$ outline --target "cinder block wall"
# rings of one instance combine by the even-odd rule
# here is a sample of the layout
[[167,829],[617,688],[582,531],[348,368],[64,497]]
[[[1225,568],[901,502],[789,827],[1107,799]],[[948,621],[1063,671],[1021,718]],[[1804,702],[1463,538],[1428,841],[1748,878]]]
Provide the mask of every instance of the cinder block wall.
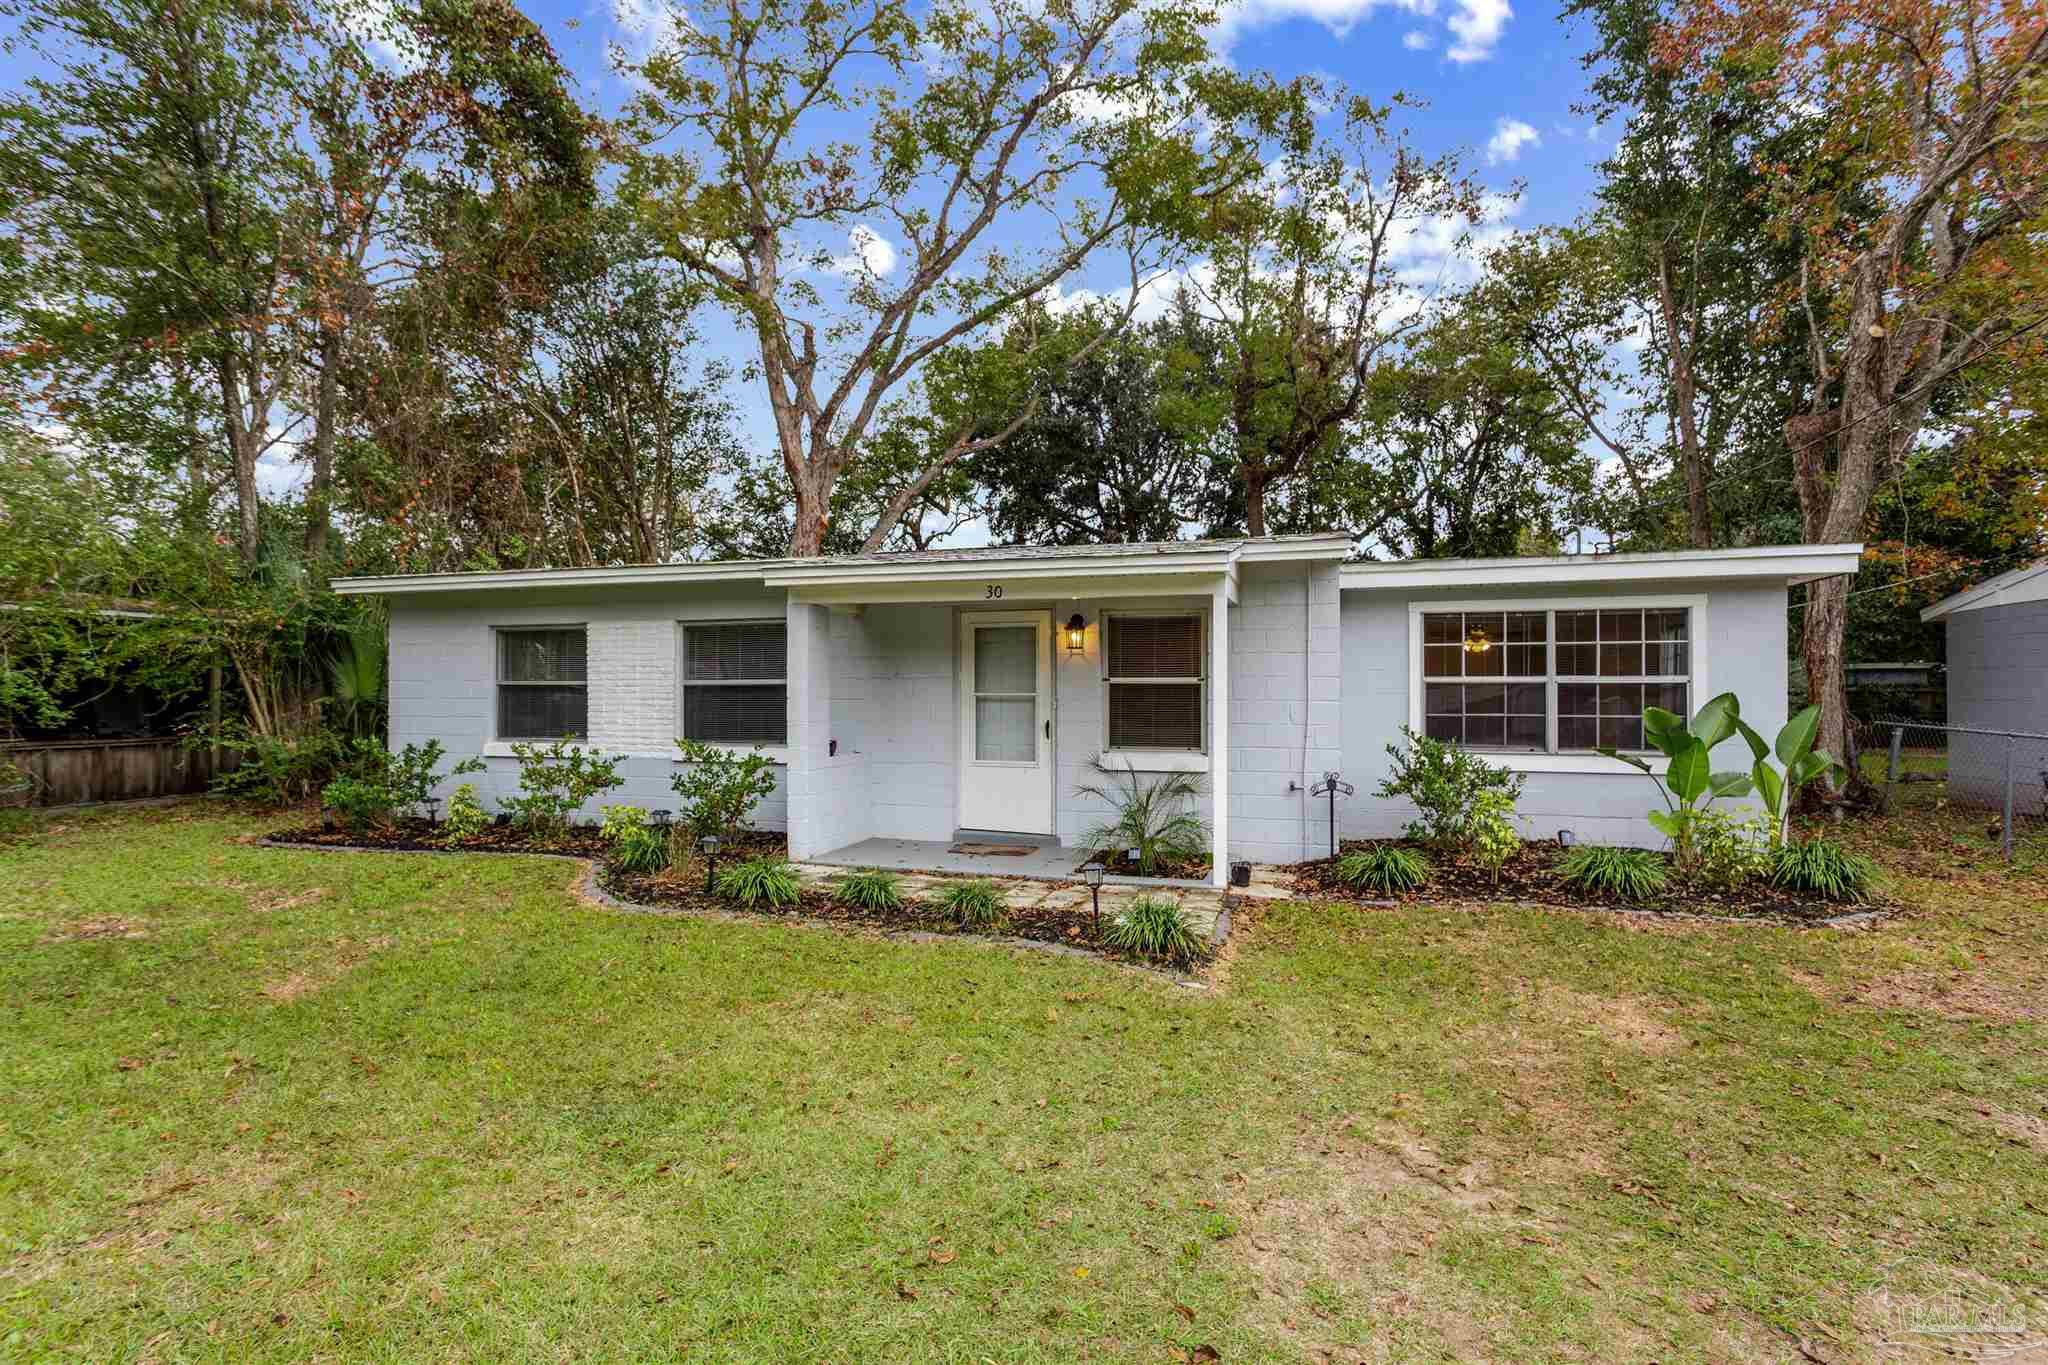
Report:
[[1264,862],[1291,862],[1320,855],[1327,840],[1327,807],[1310,799],[1305,790],[1342,762],[1341,641],[1338,572],[1335,564],[1241,565],[1238,604],[1230,609],[1229,839],[1232,857]]

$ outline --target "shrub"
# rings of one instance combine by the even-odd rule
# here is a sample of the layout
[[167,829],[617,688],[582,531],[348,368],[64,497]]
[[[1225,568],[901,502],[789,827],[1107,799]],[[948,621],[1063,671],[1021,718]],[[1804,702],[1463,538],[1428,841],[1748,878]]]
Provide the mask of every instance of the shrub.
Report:
[[607,756],[578,747],[573,736],[543,746],[517,742],[510,747],[520,766],[519,783],[522,795],[501,802],[516,820],[537,832],[553,835],[566,829],[572,816],[591,799],[624,784],[617,771],[623,757]]
[[463,841],[476,837],[487,827],[490,817],[479,799],[477,788],[473,783],[461,783],[451,795],[443,824],[445,836],[449,841]]
[[1693,814],[1690,831],[1691,863],[1687,874],[1697,883],[1721,889],[1733,889],[1769,871],[1770,817],[1757,814],[1739,815],[1719,809],[1704,809]]
[[349,828],[356,829],[388,824],[393,807],[387,789],[382,783],[353,777],[340,777],[330,782],[321,790],[321,799],[324,806],[332,809]]
[[881,869],[871,869],[852,874],[841,880],[836,891],[839,899],[848,904],[874,911],[894,910],[902,907],[903,899],[900,889],[900,878],[895,874]]
[[1468,819],[1468,838],[1474,858],[1498,886],[1500,872],[1505,863],[1519,848],[1522,841],[1512,821],[1515,797],[1508,792],[1488,787],[1478,793]]
[[1593,893],[1613,895],[1629,900],[1646,899],[1663,888],[1666,881],[1665,863],[1657,854],[1649,850],[1581,845],[1571,850],[1560,865],[1561,874],[1567,883]]
[[985,931],[995,927],[1002,921],[1004,908],[1001,895],[994,882],[982,879],[949,885],[940,896],[940,904],[962,928]]
[[219,734],[194,735],[187,742],[188,748],[210,747],[217,737],[221,745],[238,753],[238,766],[217,773],[209,787],[216,794],[269,806],[291,805],[308,799],[336,776],[362,775],[348,771],[350,756],[340,735],[323,727],[285,738],[257,734],[240,721],[222,725]]
[[751,908],[760,905],[782,907],[796,904],[800,898],[800,883],[793,865],[780,859],[763,856],[733,865],[716,874],[715,889],[719,895]]
[[[408,810],[428,803],[442,778],[437,769],[446,752],[438,739],[430,739],[423,744],[409,743],[394,755],[373,739],[356,740],[355,748],[362,757],[364,768],[381,768],[394,810]],[[455,764],[446,776],[456,777],[485,771],[485,763],[473,756]]]
[[1197,861],[1208,853],[1208,826],[1188,807],[1202,795],[1202,785],[1194,773],[1169,773],[1142,780],[1130,763],[1119,770],[1099,754],[1090,763],[1100,779],[1077,786],[1076,795],[1099,798],[1111,807],[1111,819],[1088,830],[1083,839],[1107,861],[1125,850],[1136,849],[1139,875],[1153,875],[1161,862]]
[[1419,853],[1396,845],[1383,844],[1348,854],[1338,860],[1334,870],[1338,880],[1355,889],[1372,891],[1388,895],[1415,890],[1423,884],[1430,872],[1428,861]]
[[1473,813],[1482,792],[1499,792],[1507,798],[1509,811],[1520,796],[1525,777],[1488,763],[1457,746],[1423,736],[1403,726],[1406,748],[1391,744],[1385,747],[1392,762],[1392,773],[1377,789],[1383,798],[1406,798],[1418,807],[1420,818],[1407,826],[1409,835],[1448,851],[1471,843]]
[[665,832],[650,826],[647,812],[637,806],[615,805],[605,807],[601,835],[612,848],[611,862],[625,872],[649,873],[661,870],[668,862],[668,845]]
[[1879,879],[1879,870],[1871,860],[1824,838],[1816,837],[1805,841],[1781,845],[1770,856],[1770,879],[1773,885],[1838,901],[1857,902],[1863,901]]
[[671,786],[685,805],[684,826],[693,836],[714,835],[728,843],[750,826],[753,811],[776,787],[772,761],[762,752],[739,752],[697,741],[677,739],[686,767],[671,778]]
[[1170,961],[1183,965],[1192,965],[1206,955],[1207,946],[1193,928],[1178,903],[1163,897],[1141,896],[1135,900],[1107,926],[1104,937],[1111,946],[1145,957]]

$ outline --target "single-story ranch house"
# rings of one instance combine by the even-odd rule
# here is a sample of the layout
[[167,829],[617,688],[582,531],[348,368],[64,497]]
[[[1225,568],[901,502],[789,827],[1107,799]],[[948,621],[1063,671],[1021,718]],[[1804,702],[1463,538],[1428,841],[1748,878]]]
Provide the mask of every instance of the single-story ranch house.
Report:
[[818,558],[353,578],[335,583],[338,593],[384,595],[390,604],[390,716],[392,745],[437,738],[453,756],[484,755],[486,798],[517,791],[512,743],[573,735],[625,761],[626,786],[608,799],[670,808],[677,736],[767,750],[781,771],[759,823],[787,830],[792,857],[823,860],[870,839],[947,842],[978,834],[1026,835],[1074,847],[1105,809],[1076,795],[1097,756],[1140,773],[1200,773],[1217,884],[1233,860],[1289,863],[1326,851],[1328,807],[1307,790],[1333,770],[1356,789],[1337,806],[1344,835],[1396,834],[1412,812],[1373,794],[1404,724],[1531,774],[1518,811],[1527,836],[1652,845],[1650,781],[1594,748],[1639,748],[1646,703],[1689,714],[1711,694],[1732,690],[1766,736],[1785,720],[1787,585],[1857,571],[1860,545],[1507,559],[1351,562],[1352,540],[1336,534],[1060,548],[980,548]]

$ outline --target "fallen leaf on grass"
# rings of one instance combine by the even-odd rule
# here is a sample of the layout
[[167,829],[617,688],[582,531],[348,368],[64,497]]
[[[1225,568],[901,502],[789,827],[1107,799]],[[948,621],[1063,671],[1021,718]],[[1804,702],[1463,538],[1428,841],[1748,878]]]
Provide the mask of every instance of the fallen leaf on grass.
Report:
[[899,1280],[895,1284],[895,1290],[899,1298],[904,1301],[917,1301],[919,1294]]
[[1192,1308],[1184,1304],[1175,1302],[1172,1308],[1190,1324],[1196,1320],[1196,1313]]

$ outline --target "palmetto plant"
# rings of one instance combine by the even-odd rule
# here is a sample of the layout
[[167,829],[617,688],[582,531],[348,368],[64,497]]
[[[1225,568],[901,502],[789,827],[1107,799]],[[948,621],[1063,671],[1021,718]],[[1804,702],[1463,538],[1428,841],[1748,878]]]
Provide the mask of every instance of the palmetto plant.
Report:
[[1168,773],[1142,779],[1128,762],[1120,769],[1098,754],[1090,763],[1099,779],[1078,785],[1076,795],[1096,797],[1110,806],[1113,818],[1088,830],[1083,838],[1090,847],[1111,856],[1122,850],[1136,849],[1139,875],[1153,875],[1162,861],[1194,861],[1207,853],[1208,827],[1190,808],[1202,794],[1201,781],[1191,773]]
[[357,625],[337,646],[327,661],[335,727],[351,736],[373,736],[381,730],[380,720],[385,701],[386,671],[386,634],[380,624],[366,623]]

